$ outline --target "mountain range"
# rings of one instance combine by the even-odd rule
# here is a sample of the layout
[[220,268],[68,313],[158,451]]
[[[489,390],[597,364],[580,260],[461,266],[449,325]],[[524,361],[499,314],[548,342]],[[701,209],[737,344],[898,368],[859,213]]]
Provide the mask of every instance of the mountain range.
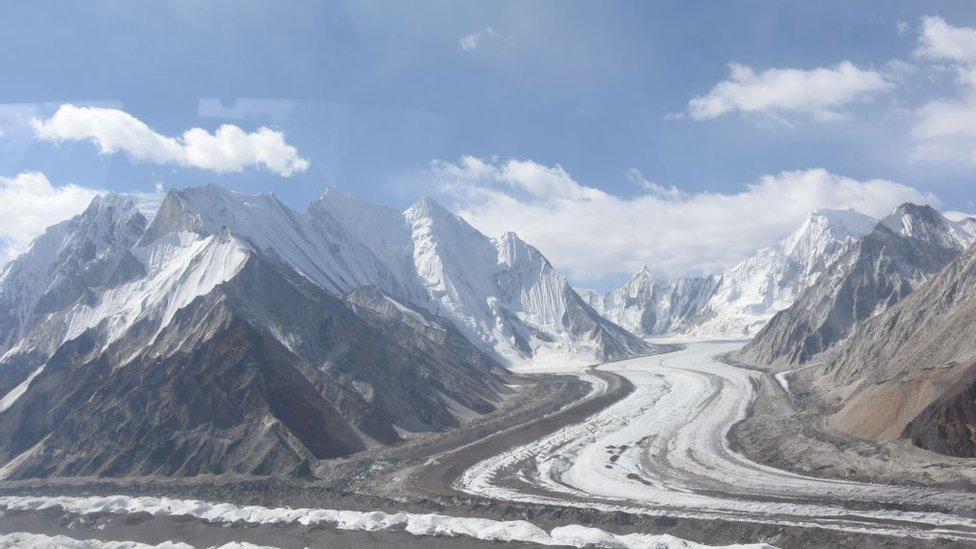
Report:
[[720,274],[700,277],[657,278],[646,267],[637,272],[626,285],[605,294],[585,293],[590,303],[606,317],[643,336],[679,333],[699,337],[745,338],[753,335],[777,312],[790,306],[805,289],[814,283],[833,261],[850,248],[875,225],[876,220],[853,210],[819,210],[811,213],[798,229],[774,247],[761,249],[754,255],[732,266]]
[[744,348],[740,354],[741,359],[762,364],[798,365],[811,360],[848,336],[857,322],[874,316],[901,300],[948,264],[976,239],[976,219],[970,218],[959,222],[951,221],[929,206],[904,204],[875,225],[871,231],[833,261],[814,284],[810,285],[790,307],[776,315]]
[[0,478],[95,475],[188,475],[225,472],[307,474],[316,462],[399,441],[412,434],[454,428],[495,409],[511,394],[512,371],[528,363],[592,364],[654,352],[648,336],[754,337],[734,358],[765,368],[811,367],[787,373],[809,397],[802,402],[839,431],[864,438],[909,438],[918,445],[954,455],[976,456],[971,427],[976,421],[976,349],[966,336],[976,324],[974,293],[976,219],[952,221],[928,206],[905,204],[880,221],[851,210],[818,210],[782,242],[712,276],[663,278],[643,267],[622,287],[604,294],[573,288],[537,249],[510,232],[492,239],[429,198],[401,212],[328,190],[301,212],[288,207],[272,195],[248,195],[213,185],[169,191],[150,220],[125,196],[97,196],[82,214],[47,229],[24,253],[0,269],[0,463]]
[[3,478],[92,475],[307,472],[313,462],[399,441],[410,432],[446,430],[492,410],[510,393],[507,368],[531,359],[591,363],[649,352],[653,347],[594,312],[537,250],[511,233],[491,240],[431,200],[422,200],[403,213],[328,191],[301,213],[287,207],[271,195],[252,196],[208,186],[169,191],[150,223],[130,200],[114,195],[99,196],[78,216],[49,228],[26,253],[5,265],[0,277],[0,453]]

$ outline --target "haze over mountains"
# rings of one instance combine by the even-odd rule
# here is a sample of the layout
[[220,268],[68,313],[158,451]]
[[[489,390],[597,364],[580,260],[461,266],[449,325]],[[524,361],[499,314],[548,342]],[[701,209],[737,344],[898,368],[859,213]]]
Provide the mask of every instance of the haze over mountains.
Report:
[[775,313],[790,306],[803,290],[815,282],[823,271],[862,236],[870,231],[876,220],[852,210],[819,210],[811,213],[801,226],[777,246],[763,249],[720,274],[703,277],[655,278],[646,266],[622,287],[604,295],[586,293],[591,303],[608,318],[637,333],[646,336],[673,333],[681,333],[701,337],[718,337],[741,338],[755,334]]

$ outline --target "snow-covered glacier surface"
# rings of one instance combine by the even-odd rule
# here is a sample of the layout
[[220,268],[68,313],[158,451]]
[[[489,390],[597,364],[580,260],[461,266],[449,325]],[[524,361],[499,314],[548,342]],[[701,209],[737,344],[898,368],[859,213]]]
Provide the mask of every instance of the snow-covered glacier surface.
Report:
[[733,425],[744,418],[755,394],[755,383],[761,373],[723,363],[714,357],[734,350],[741,344],[725,341],[690,342],[680,351],[602,365],[600,369],[620,375],[634,384],[633,393],[588,419],[485,460],[467,470],[455,484],[456,489],[475,495],[507,501],[571,506],[648,515],[766,523],[796,527],[812,526],[846,531],[931,539],[976,539],[976,521],[960,506],[958,512],[927,511],[923,509],[952,509],[959,501],[971,501],[965,492],[946,488],[893,486],[807,476],[754,462],[730,446],[727,436]]
[[[404,531],[412,535],[462,537],[494,541],[515,541],[558,546],[585,547],[589,546],[625,549],[703,549],[711,547],[672,536],[635,533],[631,534],[615,534],[596,528],[574,525],[556,527],[548,532],[527,521],[499,521],[488,519],[430,514],[370,512],[326,509],[250,506],[238,506],[233,504],[168,498],[119,496],[97,497],[50,497],[16,496],[0,497],[0,510],[29,511],[58,508],[73,514],[107,513],[116,514],[147,513],[154,516],[190,516],[215,523],[322,525],[339,529],[365,531],[388,530]],[[730,549],[767,549],[773,546],[759,543],[722,546]],[[79,547],[101,547],[80,545]]]

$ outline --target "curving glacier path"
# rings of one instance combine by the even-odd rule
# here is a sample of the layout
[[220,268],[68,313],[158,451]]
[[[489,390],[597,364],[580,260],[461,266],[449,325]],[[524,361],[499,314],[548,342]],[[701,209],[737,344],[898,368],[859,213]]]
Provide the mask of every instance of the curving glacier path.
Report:
[[[734,342],[705,341],[688,343],[684,350],[603,365],[598,368],[626,377],[636,387],[631,394],[583,422],[565,427],[550,435],[485,460],[465,472],[453,486],[463,492],[498,499],[577,506],[645,514],[816,527],[928,539],[937,538],[976,540],[976,496],[968,492],[882,485],[810,477],[762,465],[731,449],[726,438],[731,427],[746,416],[760,373],[722,363],[714,357],[742,346]],[[594,394],[606,386],[594,382]]]

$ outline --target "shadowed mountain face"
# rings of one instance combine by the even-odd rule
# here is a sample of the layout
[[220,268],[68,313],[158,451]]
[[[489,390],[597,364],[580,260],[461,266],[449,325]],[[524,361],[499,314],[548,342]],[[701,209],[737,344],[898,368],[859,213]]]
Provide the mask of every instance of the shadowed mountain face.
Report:
[[930,207],[904,204],[831,264],[812,286],[806,289],[792,306],[776,315],[743,349],[740,356],[748,361],[761,364],[794,365],[807,362],[847,337],[858,322],[871,317],[899,302],[932,276],[940,271],[972,242],[974,221],[958,223],[949,220]]
[[976,423],[976,405],[973,396],[976,389],[976,344],[971,336],[976,330],[976,248],[971,248],[895,306],[859,324],[850,337],[817,372],[816,382],[834,405],[830,422],[842,431],[867,438],[889,439],[907,437],[920,446],[951,455],[976,457],[976,439],[973,434]]
[[0,342],[0,478],[93,475],[192,475],[206,473],[307,474],[316,462],[399,441],[406,432],[444,431],[493,410],[509,391],[503,365],[532,359],[540,352],[555,360],[592,362],[644,353],[652,347],[593,311],[536,249],[511,234],[492,240],[432,201],[421,201],[404,214],[329,191],[302,213],[289,209],[271,196],[249,196],[211,186],[169,192],[149,226],[129,201],[117,196],[100,197],[81,215],[48,230],[26,254],[6,266],[0,279]]
[[[348,304],[308,282],[286,266],[251,253],[235,276],[178,310],[164,326],[152,315],[143,316],[108,346],[97,325],[61,346],[17,400],[0,415],[0,448],[8,464],[2,473],[8,478],[59,475],[186,475],[229,472],[263,474],[307,471],[311,461],[344,455],[375,445],[399,441],[398,430],[438,430],[459,425],[465,415],[489,412],[505,390],[498,366],[448,325],[389,300],[402,313],[424,319],[416,326],[397,322],[394,329],[377,317],[357,314]],[[390,299],[377,292],[366,303]],[[219,238],[234,239],[226,232]]]

